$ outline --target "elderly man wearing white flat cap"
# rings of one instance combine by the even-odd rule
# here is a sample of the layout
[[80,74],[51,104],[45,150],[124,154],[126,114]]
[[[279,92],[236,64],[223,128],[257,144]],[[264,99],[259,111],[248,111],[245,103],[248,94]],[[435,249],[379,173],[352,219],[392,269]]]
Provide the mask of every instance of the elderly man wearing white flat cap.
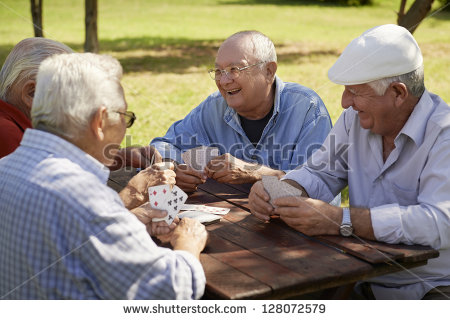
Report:
[[[287,174],[284,180],[304,191],[309,198],[285,197],[273,201],[275,209],[268,203],[269,197],[260,183],[254,184],[249,199],[253,215],[268,221],[270,214],[277,214],[291,227],[308,235],[334,235],[353,236],[390,243],[428,245],[440,251],[440,257],[429,260],[427,265],[409,270],[370,279],[366,282],[357,286],[366,298],[389,299],[449,299],[450,289],[450,108],[442,99],[426,90],[424,84],[423,59],[419,47],[411,34],[405,28],[394,25],[383,25],[370,29],[352,41],[327,73],[331,81],[345,86],[342,98],[343,112],[321,148],[300,168]],[[350,208],[333,207],[327,203],[348,184]]]

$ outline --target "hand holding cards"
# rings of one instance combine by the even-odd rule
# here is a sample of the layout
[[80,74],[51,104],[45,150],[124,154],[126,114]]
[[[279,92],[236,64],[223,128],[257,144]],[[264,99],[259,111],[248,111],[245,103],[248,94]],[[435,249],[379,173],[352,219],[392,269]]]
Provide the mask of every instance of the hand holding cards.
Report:
[[283,181],[281,181],[275,176],[263,176],[262,181],[264,188],[270,197],[269,203],[273,205],[273,200],[277,199],[277,198],[293,196],[298,197],[302,195],[302,191],[298,189]]
[[161,221],[165,221],[169,225],[171,224],[181,209],[181,207],[187,199],[187,194],[182,191],[179,187],[175,186],[171,189],[170,185],[161,185],[148,188],[150,206],[155,209],[164,210],[168,212],[167,216],[165,218],[157,219],[153,219],[154,222]]

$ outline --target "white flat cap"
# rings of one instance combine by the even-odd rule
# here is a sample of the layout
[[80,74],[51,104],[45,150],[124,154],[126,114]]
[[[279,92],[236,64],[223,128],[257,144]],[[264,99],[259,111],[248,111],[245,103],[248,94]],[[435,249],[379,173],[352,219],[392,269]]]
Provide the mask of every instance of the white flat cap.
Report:
[[347,85],[353,85],[366,83],[383,78],[401,75],[415,70],[421,66],[423,62],[423,58],[419,47],[412,35],[407,29],[393,24],[388,24],[375,27],[368,30],[349,44],[335,63],[328,71],[328,76],[331,81],[338,84]]

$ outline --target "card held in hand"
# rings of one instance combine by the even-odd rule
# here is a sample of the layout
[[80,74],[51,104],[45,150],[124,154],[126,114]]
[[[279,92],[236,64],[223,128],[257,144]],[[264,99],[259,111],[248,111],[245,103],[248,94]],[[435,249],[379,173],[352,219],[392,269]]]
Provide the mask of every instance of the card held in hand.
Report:
[[161,185],[148,188],[149,194],[149,202],[152,208],[162,210],[166,210],[168,214],[165,218],[156,218],[152,219],[153,222],[164,221],[169,225],[171,224],[181,209],[181,207],[187,199],[187,194],[183,191],[177,186],[175,186],[171,189],[169,185]]
[[281,181],[275,176],[263,176],[262,181],[264,188],[267,192],[269,194],[270,198],[269,202],[273,205],[273,200],[283,197],[287,197],[291,196],[298,197],[302,195],[302,191],[298,189],[283,181]]
[[189,166],[198,171],[203,171],[207,164],[215,157],[219,156],[219,149],[215,147],[200,146],[187,151],[182,154],[183,161]]

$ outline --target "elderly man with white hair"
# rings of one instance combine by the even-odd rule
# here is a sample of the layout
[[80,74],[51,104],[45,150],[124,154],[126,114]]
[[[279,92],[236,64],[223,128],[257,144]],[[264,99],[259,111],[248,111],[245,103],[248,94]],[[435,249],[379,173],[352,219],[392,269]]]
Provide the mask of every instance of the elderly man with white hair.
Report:
[[[281,177],[304,162],[314,150],[320,146],[331,129],[331,120],[322,100],[313,90],[299,84],[282,81],[276,74],[277,68],[277,57],[274,44],[267,36],[257,31],[241,31],[230,36],[222,44],[217,53],[214,68],[209,72],[218,89],[195,108],[183,119],[176,122],[170,127],[164,137],[153,139],[151,144],[155,146],[164,158],[173,160],[182,164],[177,167],[177,185],[186,191],[193,191],[209,177],[219,182],[235,184],[253,183],[260,180],[265,175]],[[183,163],[181,154],[189,149],[203,145],[219,147],[221,155],[210,162],[202,173]]]
[[14,151],[18,146],[25,130],[31,127],[30,113],[36,84],[36,77],[40,63],[45,59],[53,54],[68,53],[73,52],[70,48],[63,44],[53,40],[42,38],[28,38],[21,41],[15,46],[6,59],[0,72],[0,158]]
[[[140,221],[126,209],[118,194],[106,186],[109,171],[105,166],[111,163],[127,128],[131,126],[136,117],[128,110],[120,80],[123,71],[117,60],[106,56],[73,53],[52,56],[44,61],[39,69],[31,116],[34,129],[27,129],[20,146],[11,154],[0,160],[0,298],[5,299],[189,299],[200,298],[204,292],[205,276],[199,260],[199,254],[205,245],[207,233],[203,225],[194,220],[182,219],[169,236],[174,250],[158,247],[151,239],[144,222],[151,234],[158,231],[152,225],[152,217],[163,217],[166,213],[144,206],[135,208]],[[174,171],[149,167],[146,171],[159,177],[161,181],[172,184],[176,181]]]
[[[367,296],[382,299],[449,299],[450,292],[450,108],[442,99],[426,90],[424,84],[423,60],[419,47],[413,37],[405,28],[394,25],[383,25],[368,30],[350,43],[328,73],[330,80],[345,87],[342,97],[342,107],[345,109],[322,146],[303,167],[286,174],[285,181],[303,190],[310,198],[285,197],[274,201],[275,209],[267,202],[268,196],[261,184],[257,183],[252,188],[249,201],[254,215],[264,220],[269,220],[269,214],[278,214],[288,225],[308,235],[332,235],[353,236],[390,243],[417,244],[430,246],[440,251],[440,257],[430,260],[427,265],[371,279],[359,286]],[[327,205],[329,201],[348,184],[350,208],[340,208]]]

